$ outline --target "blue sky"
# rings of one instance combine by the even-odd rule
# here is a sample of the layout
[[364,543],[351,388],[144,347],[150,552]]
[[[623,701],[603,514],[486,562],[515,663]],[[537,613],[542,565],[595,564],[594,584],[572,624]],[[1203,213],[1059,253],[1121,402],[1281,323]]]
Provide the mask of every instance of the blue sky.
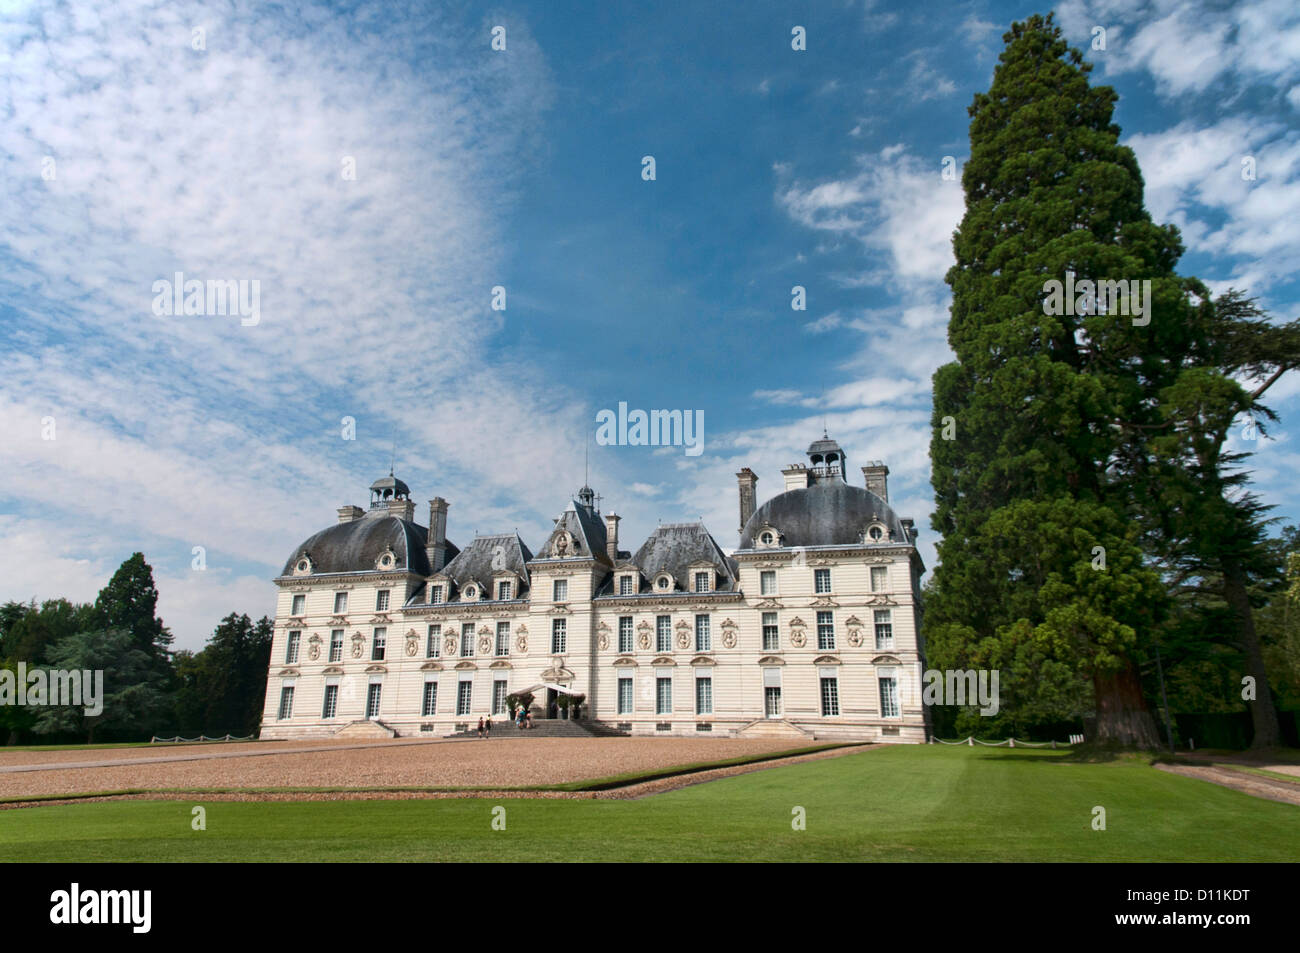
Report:
[[[387,470],[391,453],[417,501],[446,496],[452,540],[516,528],[536,546],[583,477],[584,448],[601,408],[703,410],[706,448],[592,447],[591,483],[623,518],[624,548],[634,548],[662,521],[703,518],[724,548],[736,544],[735,470],[752,466],[764,500],[825,424],[856,466],[879,457],[891,466],[891,500],[922,529],[923,554],[933,564],[928,462],[929,376],[945,359],[950,235],[962,212],[960,185],[940,178],[943,156],[967,157],[967,104],[988,83],[1009,22],[1048,7],[975,2],[924,9],[881,3],[589,3],[288,5],[167,3],[41,4],[0,0],[0,420],[0,598],[92,597],[123,558],[141,548],[155,567],[163,615],[181,647],[197,648],[227,611],[271,612],[274,575],[295,547]],[[1121,96],[1116,118],[1141,161],[1151,213],[1184,229],[1183,272],[1252,291],[1280,318],[1294,317],[1300,293],[1300,16],[1291,2],[1200,5],[1161,1],[1144,5],[1072,2],[1056,7],[1059,22]],[[1256,487],[1285,519],[1300,520],[1295,494],[1300,373],[1270,392],[1283,421],[1253,447]],[[179,271],[192,278],[260,281],[261,318],[154,315],[152,284]],[[807,311],[790,309],[792,286],[807,288]],[[506,27],[506,51],[490,49],[492,27]],[[791,50],[793,26],[807,29],[807,50]],[[1241,157],[1255,157],[1257,179],[1241,180]],[[506,310],[490,309],[492,287],[506,288]],[[1106,27],[1106,50],[1090,50],[1094,26]],[[644,155],[655,156],[656,180],[641,179]],[[342,417],[356,419],[356,440],[342,440]],[[193,570],[193,547],[204,546],[207,569]]]

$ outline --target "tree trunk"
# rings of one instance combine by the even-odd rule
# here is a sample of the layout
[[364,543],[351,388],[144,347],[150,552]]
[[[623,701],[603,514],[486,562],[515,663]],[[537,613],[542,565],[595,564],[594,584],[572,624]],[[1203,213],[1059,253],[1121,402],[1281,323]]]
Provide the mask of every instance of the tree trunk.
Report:
[[1246,575],[1240,563],[1233,558],[1223,559],[1224,596],[1234,616],[1237,642],[1245,653],[1246,673],[1254,678],[1256,699],[1249,703],[1254,729],[1252,749],[1281,747],[1282,743],[1279,724],[1265,670],[1261,647],[1255,627],[1248,593]]
[[1160,743],[1157,728],[1143,695],[1136,669],[1131,662],[1127,662],[1126,667],[1116,672],[1099,673],[1093,678],[1097,715],[1098,742],[1148,749],[1159,749]]

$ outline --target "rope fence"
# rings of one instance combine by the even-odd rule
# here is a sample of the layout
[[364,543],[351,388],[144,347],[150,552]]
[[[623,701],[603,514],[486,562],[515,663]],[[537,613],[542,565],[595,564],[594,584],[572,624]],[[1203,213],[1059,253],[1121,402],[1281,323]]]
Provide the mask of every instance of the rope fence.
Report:
[[1023,740],[1017,741],[1014,737],[995,742],[982,741],[971,736],[964,740],[946,741],[931,734],[929,744],[940,744],[953,746],[962,745],[972,746],[977,745],[989,747],[1008,747],[1047,748],[1070,747],[1076,744],[1082,744],[1084,740],[1083,735],[1071,735],[1069,741],[1059,743],[1054,740],[1047,742],[1031,742]]
[[160,743],[195,743],[243,741],[256,741],[256,736],[234,736],[227,734],[221,737],[209,737],[202,734],[196,738],[185,738],[178,736],[170,738],[154,736],[151,737],[151,744]]

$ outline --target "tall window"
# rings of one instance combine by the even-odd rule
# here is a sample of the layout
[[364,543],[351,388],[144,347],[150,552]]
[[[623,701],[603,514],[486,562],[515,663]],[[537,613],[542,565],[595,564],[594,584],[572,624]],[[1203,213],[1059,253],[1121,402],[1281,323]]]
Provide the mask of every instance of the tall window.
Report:
[[301,631],[289,631],[285,659],[286,664],[295,664],[298,660]]
[[711,651],[711,642],[710,619],[709,615],[696,615],[695,620],[695,651],[700,652]]
[[507,693],[507,680],[496,680],[493,684],[492,714],[503,714],[507,713],[507,707],[506,703]]
[[672,648],[671,617],[666,615],[661,615],[656,617],[656,651],[661,653],[670,652]]
[[278,713],[278,719],[283,720],[288,719],[292,717],[294,691],[294,687],[290,685],[284,685],[282,688]]
[[507,656],[509,653],[510,631],[510,621],[499,621],[496,626],[495,647],[495,654],[498,656]]
[[897,695],[896,680],[891,677],[878,679],[880,702],[881,717],[896,717],[900,715]]
[[656,714],[671,714],[672,708],[672,677],[658,677],[656,681]]
[[711,677],[697,677],[696,682],[696,714],[713,714],[712,684]]
[[760,572],[760,595],[773,595],[777,593],[777,579],[775,570],[764,570]]
[[339,615],[347,613],[348,604],[348,592],[336,592],[334,602],[334,614]]
[[633,616],[623,616],[619,618],[618,643],[618,651],[621,653],[629,653],[633,651]]
[[509,581],[499,581],[497,587],[497,599],[500,601],[507,601],[512,599],[512,583]]
[[883,566],[874,566],[870,568],[871,592],[883,592],[887,587],[888,569]]
[[833,618],[833,611],[817,611],[817,620],[818,648],[824,651],[835,649],[835,638]]
[[552,654],[559,654],[567,652],[567,620],[563,619],[554,619],[552,622],[552,639],[551,650]]
[[433,680],[427,680],[424,685],[422,704],[422,716],[427,717],[435,715],[436,711],[437,697],[437,682]]
[[833,716],[839,714],[838,683],[836,678],[820,678],[821,690],[821,712],[823,716]]
[[781,686],[767,686],[765,689],[765,713],[767,717],[778,717],[782,714],[781,695]]
[[443,586],[439,584],[429,584],[429,604],[438,604],[443,602]]
[[330,684],[325,686],[325,691],[322,709],[322,719],[331,719],[337,717],[337,703],[339,687],[335,684]]
[[558,602],[566,601],[568,597],[568,579],[557,579],[553,581],[553,601]]
[[764,651],[775,651],[779,649],[779,632],[776,612],[763,612],[762,617],[762,642]]
[[372,719],[377,718],[380,712],[380,707],[382,688],[382,683],[371,683],[368,688],[366,715],[367,719]]
[[876,649],[893,649],[893,639],[891,615],[891,610],[874,610],[874,621]]
[[831,592],[831,573],[829,569],[816,569],[814,573],[815,591],[818,594],[825,594]]
[[373,630],[372,651],[372,661],[379,661],[384,660],[386,651],[386,627],[377,627]]
[[376,604],[376,612],[382,612],[387,611],[389,607],[390,590],[385,589],[377,591]]
[[472,708],[472,695],[473,685],[472,681],[466,680],[458,683],[457,711],[457,715],[465,715],[469,714]]
[[336,629],[331,631],[329,654],[328,660],[331,662],[337,662],[342,660],[344,633],[343,629]]
[[625,596],[634,594],[634,577],[630,575],[625,575],[620,577],[619,584],[619,594]]
[[618,680],[618,714],[630,714],[633,710],[633,679],[630,677],[620,677]]
[[698,593],[709,592],[711,588],[710,579],[711,574],[707,571],[703,571],[694,573],[694,578],[695,584],[694,591]]
[[474,654],[474,623],[463,623],[462,626],[460,644],[460,653],[461,657],[472,657]]
[[438,658],[440,654],[441,630],[441,624],[429,624],[427,631],[426,658]]
[[292,599],[291,615],[297,616],[303,614],[305,610],[305,594],[295,594]]

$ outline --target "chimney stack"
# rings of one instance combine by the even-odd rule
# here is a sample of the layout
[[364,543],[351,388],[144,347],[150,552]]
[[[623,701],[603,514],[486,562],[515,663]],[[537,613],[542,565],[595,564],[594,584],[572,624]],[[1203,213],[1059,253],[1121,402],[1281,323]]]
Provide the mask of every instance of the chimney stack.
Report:
[[750,468],[746,467],[737,473],[739,493],[740,521],[740,530],[742,534],[756,507],[756,485],[758,478]]
[[785,481],[785,491],[801,488],[806,488],[810,485],[808,469],[805,464],[795,463],[782,470]]
[[391,499],[387,501],[387,510],[389,516],[394,517],[408,521],[413,521],[415,513],[415,509],[413,501],[404,498],[402,499]]
[[360,507],[353,505],[349,505],[338,508],[338,521],[340,524],[350,522],[354,520],[359,519],[363,516],[364,512]]
[[616,514],[612,512],[604,516],[606,528],[606,553],[612,566],[617,563],[618,555],[618,524],[621,518]]
[[446,524],[447,514],[449,503],[439,496],[429,501],[430,513],[429,526],[427,542],[427,556],[432,572],[436,573],[442,570],[446,563],[447,548],[446,543]]
[[887,477],[890,469],[880,461],[869,461],[869,464],[861,468],[864,476],[866,489],[887,502]]

